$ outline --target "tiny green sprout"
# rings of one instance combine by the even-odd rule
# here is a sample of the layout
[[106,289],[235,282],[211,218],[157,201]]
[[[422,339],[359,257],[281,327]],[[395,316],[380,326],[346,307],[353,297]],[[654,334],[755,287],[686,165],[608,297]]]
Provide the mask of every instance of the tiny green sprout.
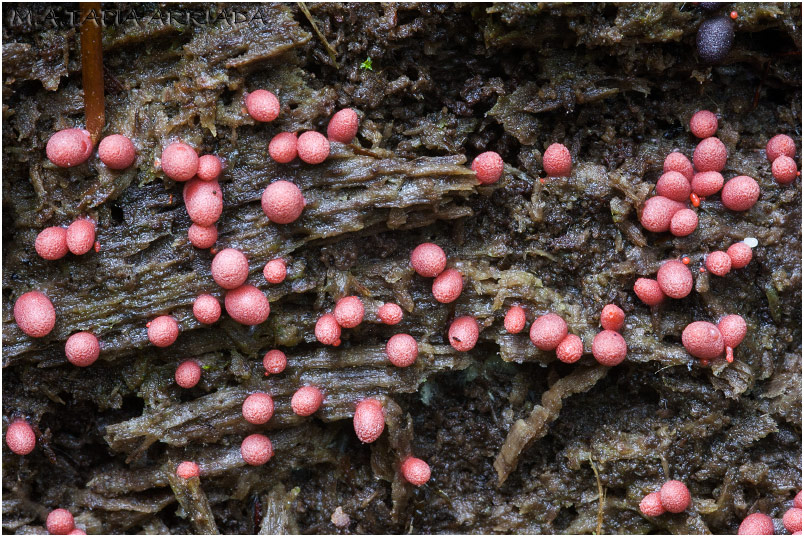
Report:
[[203,365],[200,367],[204,370],[209,370],[213,368],[209,365]]
[[360,65],[361,69],[373,71],[373,67],[371,58],[367,57]]

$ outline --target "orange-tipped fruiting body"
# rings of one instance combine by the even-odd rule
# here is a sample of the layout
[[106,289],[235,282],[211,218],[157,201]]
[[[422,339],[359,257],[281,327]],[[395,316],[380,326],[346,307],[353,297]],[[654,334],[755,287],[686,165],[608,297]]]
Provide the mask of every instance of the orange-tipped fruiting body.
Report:
[[407,367],[411,365],[415,362],[418,355],[418,346],[416,340],[411,336],[407,334],[396,334],[390,338],[386,345],[386,354],[390,362],[397,367]]
[[283,372],[287,365],[287,360],[286,356],[282,351],[276,350],[271,350],[263,357],[263,366],[266,372],[265,375],[274,374],[279,374]]
[[274,284],[278,284],[285,280],[287,269],[284,259],[279,258],[267,262],[263,270],[263,274],[267,282]]
[[20,455],[26,455],[32,452],[36,444],[36,437],[32,427],[24,419],[18,419],[8,426],[5,437],[6,443],[13,453]]
[[202,372],[200,365],[195,360],[186,360],[177,367],[175,374],[176,383],[181,387],[187,389],[195,387],[200,380]]
[[276,119],[280,112],[280,104],[276,95],[269,91],[262,89],[258,89],[248,94],[245,100],[246,108],[249,115],[255,120],[261,122],[270,122]]
[[413,251],[410,259],[411,265],[418,274],[424,277],[436,277],[446,268],[446,255],[442,248],[435,244],[431,243],[424,243],[417,246]]
[[66,235],[66,241],[68,249],[75,255],[82,255],[88,252],[93,248],[95,241],[95,224],[91,220],[85,219],[80,219],[75,221],[67,228]]
[[526,324],[526,312],[522,307],[515,305],[510,307],[506,314],[504,321],[504,326],[507,332],[512,334],[516,334],[522,331]]
[[760,188],[757,182],[753,178],[746,176],[738,176],[726,182],[721,193],[721,200],[724,206],[729,209],[735,211],[746,211],[753,207],[759,198],[760,192]]
[[295,133],[289,132],[281,132],[273,137],[269,143],[268,149],[270,157],[275,161],[279,163],[286,164],[294,160],[298,154],[297,149],[298,139]]
[[530,338],[534,345],[541,350],[546,351],[550,351],[555,349],[567,335],[568,331],[567,325],[563,318],[554,313],[549,313],[538,318],[532,323],[530,331]]
[[261,201],[262,209],[271,222],[279,224],[288,224],[293,222],[298,219],[305,207],[305,201],[301,191],[296,185],[287,181],[281,180],[274,182],[267,186],[262,195]]
[[308,131],[301,134],[298,139],[297,146],[297,152],[300,159],[304,162],[310,164],[319,164],[325,161],[330,152],[330,143],[324,135],[314,131]]
[[46,527],[50,535],[68,535],[75,527],[73,515],[65,509],[58,508],[52,511],[48,515],[46,521]]
[[14,307],[14,315],[15,321],[21,330],[29,336],[34,337],[43,337],[51,332],[55,324],[56,315],[53,305],[47,296],[38,291],[30,291],[20,296],[16,301]]
[[477,322],[472,316],[465,316],[457,318],[453,321],[449,329],[448,336],[449,341],[452,347],[458,351],[463,352],[469,351],[476,345],[479,335],[479,327]]
[[327,137],[331,140],[337,141],[343,143],[350,143],[358,133],[359,119],[356,112],[352,108],[347,108],[341,110],[334,114],[329,123],[327,129]]
[[425,484],[431,478],[431,471],[429,466],[425,461],[411,456],[404,461],[400,468],[402,475],[407,482],[417,487]]
[[702,139],[714,136],[718,128],[718,120],[716,115],[710,111],[706,110],[700,110],[691,117],[690,124],[690,129],[694,136]]
[[601,313],[601,326],[606,330],[620,331],[624,323],[625,315],[624,311],[615,304],[607,304],[603,309]]
[[105,137],[98,146],[98,155],[101,161],[109,168],[115,170],[122,170],[128,168],[133,164],[136,157],[136,150],[130,139],[123,135],[116,134]]
[[58,260],[65,256],[69,251],[66,237],[67,233],[66,229],[55,226],[43,229],[37,236],[35,243],[35,249],[38,255],[46,260]]
[[268,300],[264,293],[257,288],[249,284],[245,284],[233,290],[227,292],[224,301],[225,308],[230,317],[237,322],[241,324],[251,326],[263,323],[268,317],[270,313],[270,305]]
[[688,267],[680,261],[676,260],[668,260],[663,263],[657,274],[657,281],[660,288],[663,293],[671,298],[680,299],[688,296],[692,289],[693,285],[693,281],[692,274]]
[[432,292],[436,300],[441,303],[450,303],[456,300],[461,294],[463,287],[463,279],[461,273],[454,269],[446,269],[435,278],[432,285]]
[[337,302],[333,312],[337,323],[343,328],[353,328],[359,325],[362,321],[364,317],[364,307],[362,301],[356,296],[348,296],[341,299]]
[[656,306],[664,300],[665,296],[659,284],[656,280],[645,278],[640,278],[636,280],[633,288],[636,295],[644,303],[649,306]]
[[384,429],[385,425],[382,403],[375,399],[365,399],[357,405],[353,419],[353,423],[356,434],[362,443],[371,443],[377,440],[381,435]]
[[403,315],[402,307],[394,303],[384,303],[378,310],[378,317],[381,322],[388,325],[395,325],[402,321]]
[[559,143],[554,143],[545,150],[543,157],[543,167],[548,176],[555,177],[569,176],[571,172],[572,162],[572,157],[567,147]]
[[686,485],[680,481],[676,480],[672,480],[665,483],[660,490],[660,497],[662,505],[666,510],[672,513],[681,513],[689,507],[691,499],[690,493]]
[[71,364],[80,367],[86,367],[93,364],[99,356],[100,346],[97,337],[91,333],[87,332],[78,332],[69,337],[65,345],[65,353],[68,360]]
[[271,442],[268,437],[260,434],[253,434],[245,437],[241,444],[240,451],[242,459],[248,464],[252,466],[259,466],[268,462],[273,455],[273,448]]
[[565,363],[573,363],[578,361],[581,357],[583,353],[583,344],[581,339],[579,336],[572,334],[568,334],[559,344],[556,348],[556,355],[559,360]]
[[499,154],[493,151],[488,151],[478,155],[472,162],[471,168],[476,174],[478,181],[482,184],[492,184],[497,182],[502,176],[504,165],[503,161]]
[[170,178],[181,182],[188,181],[196,175],[198,168],[199,157],[193,148],[186,144],[181,142],[173,142],[163,149],[161,157],[161,167],[164,173]]
[[662,505],[659,492],[654,492],[646,495],[641,501],[639,506],[640,510],[644,515],[654,517],[660,516],[665,513],[665,509]]
[[317,340],[326,345],[339,346],[341,342],[340,338],[341,334],[341,327],[333,314],[328,313],[321,316],[316,323],[314,332]]
[[246,256],[238,250],[231,248],[227,248],[217,253],[212,262],[211,269],[211,273],[215,282],[224,289],[234,289],[242,285],[246,280],[248,276],[248,262]]
[[291,406],[294,413],[300,416],[310,416],[318,410],[323,402],[324,395],[316,386],[304,386],[297,390],[292,397]]
[[612,367],[618,365],[625,359],[627,352],[627,345],[623,337],[617,332],[610,330],[604,330],[597,334],[593,340],[592,347],[592,353],[596,360],[603,365]]
[[270,420],[274,412],[274,403],[272,397],[266,393],[258,392],[248,396],[243,403],[241,411],[243,416],[246,421],[252,424],[265,424]]
[[220,304],[216,298],[208,294],[203,294],[198,296],[194,302],[193,309],[193,313],[197,320],[203,324],[212,324],[218,321],[222,312]]
[[149,339],[154,346],[161,347],[166,347],[172,345],[177,339],[179,332],[179,328],[176,320],[169,316],[160,316],[149,323],[147,329]]
[[58,167],[73,167],[81,164],[87,161],[92,154],[93,144],[88,131],[81,129],[64,129],[53,134],[48,141],[46,148],[46,153],[49,160]]
[[686,326],[682,333],[682,342],[685,348],[692,356],[705,360],[710,360],[716,358],[721,355],[724,351],[725,344],[721,333],[715,325],[711,323],[703,321],[696,321]]
[[200,469],[198,465],[194,462],[190,461],[184,461],[178,465],[176,471],[176,475],[181,478],[185,480],[200,476]]

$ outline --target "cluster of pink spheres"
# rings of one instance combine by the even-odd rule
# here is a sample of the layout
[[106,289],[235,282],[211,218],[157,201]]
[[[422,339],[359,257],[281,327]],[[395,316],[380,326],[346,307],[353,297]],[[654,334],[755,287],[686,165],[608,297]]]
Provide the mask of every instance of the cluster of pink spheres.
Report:
[[[747,516],[740,525],[738,531],[738,535],[774,535],[775,531],[774,520],[769,516],[762,513],[754,513]],[[796,494],[792,507],[785,512],[782,518],[782,524],[787,531],[794,535],[801,535],[802,531],[802,513],[801,490]]]
[[[692,234],[699,224],[696,212],[685,205],[689,200],[696,209],[701,201],[720,192],[723,206],[734,211],[747,211],[759,200],[759,187],[754,179],[742,175],[725,182],[721,174],[728,156],[724,145],[715,135],[719,124],[716,115],[703,109],[692,116],[689,130],[701,140],[694,152],[692,162],[678,151],[668,155],[654,196],[645,202],[640,219],[644,228],[681,237]],[[183,198],[191,223],[187,239],[198,249],[212,249],[218,238],[217,223],[224,207],[219,179],[225,164],[217,155],[198,155],[195,149],[179,140],[166,146],[156,164],[171,179],[184,183]],[[259,289],[246,283],[250,273],[246,254],[227,247],[214,255],[211,268],[213,280],[225,291],[224,306],[232,319],[247,326],[263,323],[271,313],[267,298]],[[316,131],[279,133],[268,142],[268,155],[279,164],[290,164],[296,157],[308,164],[320,164],[329,157],[331,140],[348,145],[358,133],[359,117],[353,109],[342,109],[329,120],[326,137]],[[697,320],[686,327],[681,338],[686,349],[705,364],[724,353],[731,363],[734,349],[745,337],[747,328],[742,316],[728,315],[716,325]],[[450,304],[461,296],[464,276],[455,268],[447,268],[447,256],[440,246],[425,242],[414,249],[409,260],[415,273],[433,279],[432,294],[439,303]],[[95,246],[95,223],[81,218],[66,229],[54,226],[40,232],[34,245],[38,255],[47,260],[59,260],[69,252],[82,256]],[[530,340],[539,350],[556,351],[557,359],[566,363],[578,362],[584,351],[582,339],[568,332],[567,324],[558,314],[548,312],[531,323]],[[642,302],[654,307],[668,297],[682,299],[692,291],[692,275],[685,261],[669,260],[662,265],[655,280],[639,278],[633,289]],[[601,314],[601,330],[592,341],[592,354],[599,363],[613,367],[625,359],[628,347],[620,334],[626,314],[617,305],[607,304]],[[285,226],[298,220],[306,203],[299,187],[281,179],[266,186],[260,202],[268,221]],[[342,329],[357,328],[364,320],[365,308],[359,296],[341,297],[332,313],[323,314],[315,325],[315,337],[322,344],[340,346]],[[45,337],[55,326],[55,309],[49,299],[37,290],[20,295],[14,306],[14,318],[21,330],[31,337]],[[93,144],[87,130],[73,128],[57,132],[47,141],[47,158],[59,168],[83,165],[92,155]],[[646,495],[639,507],[648,516],[683,512],[690,504],[690,494],[683,482],[669,480],[660,491]],[[765,150],[775,178],[781,184],[791,183],[799,173],[794,159],[796,146],[790,136],[777,135],[769,141]],[[368,397],[356,405],[353,421],[357,437],[364,443],[374,442],[382,434],[385,424],[382,402]],[[136,149],[129,138],[116,134],[105,137],[98,146],[99,159],[110,170],[125,170],[136,161]],[[705,260],[706,269],[717,277],[746,266],[752,258],[751,246],[742,242],[733,244],[726,252],[710,252]],[[68,361],[81,368],[95,363],[101,350],[97,337],[87,331],[70,335],[64,348]],[[280,115],[280,100],[270,91],[259,89],[245,95],[245,112],[257,122],[271,122]],[[447,333],[450,344],[460,352],[470,351],[477,344],[480,328],[473,316],[455,317]],[[418,358],[418,344],[410,334],[399,333],[388,339],[385,355],[395,367],[410,367]],[[241,409],[245,421],[258,425],[266,424],[274,414],[274,401],[268,393],[256,392],[246,398]],[[481,185],[494,184],[502,177],[505,165],[499,154],[489,151],[479,154],[470,165]],[[565,146],[555,142],[545,150],[542,161],[545,173],[551,177],[570,176],[573,158]],[[17,419],[7,428],[6,443],[15,454],[26,455],[35,448],[36,435],[25,419]],[[253,434],[242,440],[240,453],[248,465],[264,465],[273,455],[273,447],[266,435]],[[179,334],[178,322],[167,314],[146,323],[149,340],[158,348],[173,345]],[[316,386],[303,386],[294,393],[290,404],[297,416],[313,416],[324,402],[324,393]],[[208,326],[220,320],[221,304],[215,296],[203,293],[194,301],[193,314],[199,322]],[[401,475],[417,487],[430,480],[429,464],[409,455],[400,466]],[[51,534],[81,534],[68,510],[56,509],[48,515],[47,528]],[[193,359],[182,362],[175,372],[175,383],[186,390],[199,384],[202,366]],[[772,520],[757,512],[744,520],[739,533],[773,533]],[[516,335],[528,324],[526,310],[515,304],[505,314],[504,328]],[[286,260],[279,258],[267,262],[262,273],[269,284],[281,284],[287,276]],[[271,349],[262,360],[266,375],[283,373],[288,361],[285,354]],[[403,311],[398,304],[385,303],[376,312],[378,322],[394,326],[402,321]],[[790,532],[801,532],[800,491],[793,507],[785,515],[784,524]],[[187,480],[201,475],[197,463],[185,460],[176,469],[177,476]]]

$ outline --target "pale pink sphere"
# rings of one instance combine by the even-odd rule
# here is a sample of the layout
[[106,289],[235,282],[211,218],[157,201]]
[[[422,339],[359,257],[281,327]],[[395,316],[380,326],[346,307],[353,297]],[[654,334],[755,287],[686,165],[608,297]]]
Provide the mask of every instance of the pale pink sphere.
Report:
[[691,191],[689,180],[683,174],[673,171],[663,173],[663,175],[658,179],[656,186],[656,193],[659,195],[675,201],[686,202],[689,198]]
[[280,374],[285,370],[287,363],[286,355],[282,351],[276,350],[271,350],[263,357],[263,366],[266,372],[266,376],[270,374]]
[[180,142],[173,142],[163,149],[161,157],[161,167],[165,174],[170,178],[181,182],[188,181],[194,177],[198,170],[199,162],[199,158],[195,150],[187,144]]
[[418,274],[424,277],[436,277],[446,268],[446,255],[442,248],[435,244],[431,243],[422,243],[412,251],[410,259],[411,265]]
[[507,332],[514,334],[521,332],[524,328],[526,324],[526,312],[522,307],[515,305],[509,308],[504,319],[504,326]]
[[202,294],[195,299],[193,307],[193,313],[197,320],[203,324],[212,324],[218,321],[222,312],[220,304],[214,296],[207,294]]
[[226,248],[217,253],[212,262],[211,269],[211,273],[214,280],[218,285],[225,289],[234,289],[242,285],[248,277],[248,262],[246,256],[238,250],[231,248]]
[[205,181],[198,179],[193,179],[185,185],[183,193],[186,208],[188,215],[193,222],[201,226],[211,226],[215,224],[221,216],[223,208],[223,204],[222,191],[220,185],[217,181]]
[[603,365],[608,366],[615,366],[621,363],[625,358],[627,354],[627,345],[623,337],[617,332],[610,330],[603,330],[594,337],[592,345],[592,353],[596,360]]
[[543,167],[548,176],[553,177],[569,176],[571,171],[572,163],[571,155],[567,147],[559,143],[554,143],[545,150],[543,157]]
[[86,531],[80,528],[75,528],[71,531],[70,531],[68,535],[87,535]]
[[65,346],[65,353],[68,360],[71,364],[80,367],[86,367],[93,364],[99,358],[100,346],[97,337],[89,332],[78,332],[70,336],[67,340]]
[[636,295],[644,303],[649,306],[656,306],[664,300],[665,296],[661,288],[656,280],[645,278],[640,278],[636,280],[633,288]]
[[394,303],[384,303],[378,310],[378,317],[382,323],[389,325],[396,325],[403,319],[403,312],[401,307]]
[[425,484],[431,478],[431,471],[429,466],[425,461],[411,456],[406,459],[401,466],[401,472],[405,480],[409,483],[417,487]]
[[218,234],[216,225],[203,226],[193,223],[188,230],[188,239],[194,247],[201,249],[207,249],[213,246],[217,240]]
[[698,225],[698,220],[697,213],[690,209],[683,209],[674,214],[671,220],[670,229],[671,234],[678,237],[684,237],[693,233]]
[[303,386],[296,391],[292,397],[291,404],[292,409],[295,414],[305,417],[313,414],[320,408],[324,397],[321,391],[316,386]]
[[689,507],[691,499],[690,493],[686,485],[680,481],[676,480],[669,480],[661,488],[660,493],[660,497],[662,505],[666,510],[672,513],[681,513]]
[[136,150],[130,139],[123,135],[116,134],[105,137],[98,146],[98,155],[101,161],[109,168],[115,170],[122,170],[128,168],[133,164],[136,157]]
[[602,327],[606,330],[620,331],[624,323],[625,315],[624,311],[621,308],[614,304],[607,304],[602,310],[600,319]]
[[558,315],[554,313],[550,313],[539,317],[532,323],[530,330],[530,338],[533,344],[542,351],[550,351],[555,349],[567,335],[568,329],[566,322]]
[[275,161],[279,163],[285,164],[294,160],[298,154],[297,149],[298,139],[295,133],[289,132],[281,132],[273,137],[269,143],[268,149],[270,157]]
[[35,243],[35,249],[38,255],[46,260],[57,260],[65,256],[69,250],[67,244],[67,230],[61,227],[54,226],[43,229],[37,236]]
[[50,333],[55,325],[56,315],[55,310],[50,300],[42,293],[38,291],[30,291],[20,296],[16,301],[14,307],[14,317],[15,321],[21,330],[30,337],[43,337]]
[[698,138],[706,138],[714,136],[718,128],[718,120],[715,114],[707,110],[700,110],[691,117],[690,124],[690,129],[694,136]]
[[458,351],[463,352],[469,351],[475,346],[479,336],[479,325],[473,317],[469,316],[464,316],[456,319],[451,323],[448,333],[448,338],[452,347]]
[[329,313],[323,315],[317,320],[314,331],[316,339],[323,344],[328,345],[339,346],[341,342],[340,338],[341,334],[341,327],[333,314]]
[[773,161],[772,166],[772,174],[779,184],[788,184],[794,181],[798,174],[797,164],[793,158],[782,155]]
[[213,181],[218,179],[223,169],[223,164],[220,158],[215,155],[209,154],[200,157],[198,163],[198,168],[196,174],[198,178],[204,181]]
[[364,307],[362,302],[357,296],[349,296],[340,299],[336,304],[333,313],[338,324],[343,328],[353,328],[359,325],[362,321],[364,317]]
[[238,323],[251,326],[263,323],[268,317],[270,313],[270,305],[268,300],[264,293],[257,288],[249,284],[245,284],[233,290],[227,292],[224,301],[225,308],[230,317]]
[[8,426],[5,437],[6,443],[13,453],[20,455],[26,455],[32,452],[36,444],[36,436],[31,426],[24,419],[18,419]]
[[692,356],[705,360],[709,360],[719,357],[724,351],[725,346],[722,334],[714,324],[703,321],[697,321],[687,325],[682,333],[682,342],[685,348]]
[[656,232],[665,232],[669,230],[673,215],[680,210],[686,208],[683,204],[662,196],[654,196],[646,201],[643,207],[640,221],[643,227],[649,231]]
[[270,122],[274,120],[278,117],[280,110],[280,104],[277,97],[271,92],[263,89],[259,89],[248,94],[245,101],[246,107],[249,114],[254,120],[261,122]]
[[792,533],[797,532],[801,532],[802,528],[802,509],[794,507],[789,509],[784,513],[782,521],[785,528]]
[[573,363],[578,361],[582,357],[583,351],[583,344],[581,339],[579,336],[572,334],[568,334],[559,344],[556,348],[556,353],[557,357],[561,362],[568,363]]
[[708,271],[717,276],[724,276],[730,272],[731,268],[731,260],[726,252],[718,251],[708,253],[705,264]]
[[87,161],[92,153],[93,147],[93,143],[89,135],[88,131],[81,129],[64,129],[53,134],[48,141],[46,148],[46,153],[49,160],[58,167],[73,167],[81,164]]
[[665,159],[663,167],[663,172],[674,171],[678,172],[685,176],[690,182],[693,178],[694,174],[694,169],[692,164],[686,156],[679,152],[671,152]]
[[802,508],[802,493],[803,492],[799,491],[794,498],[794,507],[798,508]]
[[737,176],[726,183],[723,188],[721,194],[721,200],[724,206],[729,209],[735,211],[745,211],[754,206],[758,199],[760,194],[760,188],[757,182],[753,178],[746,176]]
[[261,202],[263,211],[270,221],[279,224],[286,224],[291,223],[298,219],[304,209],[305,201],[301,191],[296,185],[287,181],[281,180],[274,182],[267,186],[262,195]]
[[330,152],[330,143],[324,135],[314,131],[308,131],[301,134],[298,139],[297,146],[297,150],[299,158],[306,163],[311,164],[319,164],[325,161]]
[[68,510],[59,508],[52,511],[48,514],[46,522],[46,527],[49,534],[54,535],[65,535],[70,533],[75,527],[73,515]]
[[181,478],[186,480],[200,476],[200,469],[198,465],[194,462],[190,461],[184,461],[178,465],[176,471],[176,475]]
[[657,274],[657,281],[662,292],[671,298],[680,299],[688,296],[692,289],[693,285],[693,280],[691,272],[687,266],[680,261],[676,260],[667,260],[660,268]]
[[769,162],[773,163],[778,157],[783,155],[794,159],[796,150],[794,140],[790,137],[783,134],[779,134],[770,139],[766,146],[766,155]]
[[497,182],[502,176],[504,165],[503,161],[499,154],[493,151],[488,151],[478,155],[472,162],[471,168],[476,174],[478,181],[482,184],[492,184]]
[[260,434],[253,434],[248,436],[242,441],[240,451],[242,459],[248,464],[252,466],[259,466],[268,462],[273,455],[273,448],[271,442],[268,437]]
[[722,141],[715,137],[710,137],[704,139],[697,145],[693,155],[693,161],[695,169],[699,172],[712,171],[720,172],[725,166],[728,154],[725,146]]
[[654,492],[646,495],[641,501],[639,506],[640,510],[644,515],[654,517],[660,516],[665,513],[665,509],[662,505],[659,492]]
[[178,366],[175,372],[175,379],[177,384],[181,387],[187,389],[195,387],[200,380],[202,372],[200,365],[195,360],[186,360]]
[[432,292],[437,301],[441,303],[450,303],[456,300],[461,294],[463,287],[463,279],[461,273],[454,269],[446,269],[435,278],[432,285]]
[[386,354],[390,362],[397,367],[407,367],[411,365],[416,361],[418,354],[418,346],[416,340],[411,336],[407,334],[396,334],[389,339],[386,346]]
[[252,424],[265,424],[270,420],[274,412],[274,403],[272,397],[266,393],[258,392],[248,396],[245,400],[242,406],[242,414],[245,420]]
[[762,513],[753,513],[745,518],[740,525],[738,531],[738,535],[774,535],[774,527],[773,520],[769,516]]
[[357,405],[353,419],[354,428],[357,436],[362,443],[371,443],[377,440],[381,435],[385,426],[384,416],[382,404],[377,399],[364,399]]
[[82,255],[87,253],[93,248],[95,241],[95,224],[91,220],[85,219],[80,219],[75,221],[67,228],[66,235],[66,241],[68,249],[75,255]]
[[752,258],[752,250],[750,246],[742,241],[731,245],[726,252],[731,260],[731,267],[735,269],[739,269],[743,268],[749,264]]
[[286,263],[285,263],[284,259],[279,258],[267,262],[263,270],[263,274],[267,282],[273,284],[278,284],[284,281],[287,273]]
[[724,179],[721,173],[716,171],[697,172],[693,177],[691,185],[692,191],[697,195],[701,197],[705,197],[713,195],[720,191],[724,184]]
[[329,123],[327,129],[327,137],[331,140],[337,141],[343,143],[350,143],[354,138],[358,131],[359,119],[356,112],[352,108],[347,108],[341,110],[334,114]]
[[718,324],[718,328],[722,335],[725,346],[735,348],[742,342],[747,332],[747,325],[745,321],[740,315],[733,314],[723,317]]

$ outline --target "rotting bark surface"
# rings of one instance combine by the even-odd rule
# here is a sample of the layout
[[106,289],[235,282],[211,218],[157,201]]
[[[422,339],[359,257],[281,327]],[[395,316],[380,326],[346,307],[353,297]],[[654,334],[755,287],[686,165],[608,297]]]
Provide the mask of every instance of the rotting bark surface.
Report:
[[[137,7],[139,19],[109,26],[103,31],[107,133],[125,133],[139,149],[136,168],[110,172],[95,157],[77,168],[56,169],[46,160],[44,146],[54,130],[84,124],[77,28],[48,26],[46,7],[34,7],[31,26],[14,14],[31,6],[3,5],[3,427],[21,415],[37,427],[38,448],[25,458],[3,450],[3,532],[40,533],[49,509],[67,507],[90,533],[591,533],[597,530],[600,501],[593,464],[605,493],[601,516],[603,533],[734,533],[743,517],[758,510],[779,518],[801,484],[801,182],[782,188],[773,179],[762,148],[777,133],[790,134],[801,149],[801,6],[796,4],[739,4],[734,48],[722,66],[704,66],[695,54],[695,32],[707,13],[691,4],[358,4],[309,4],[310,17],[335,53],[338,69],[305,14],[295,5],[228,6],[250,20],[186,26],[154,22],[155,3]],[[223,298],[210,276],[211,254],[191,247],[180,187],[153,168],[163,146],[177,138],[226,159],[218,247],[237,247],[249,256],[252,281],[269,295],[272,312],[265,324],[249,329],[226,318],[207,328],[193,319],[191,303],[202,291]],[[685,239],[645,232],[636,218],[672,149],[691,155],[696,143],[686,126],[692,113],[701,108],[717,111],[729,158],[723,176],[751,175],[763,189],[759,203],[745,214],[724,210],[717,195],[701,204],[699,230]],[[602,307],[612,301],[626,310],[627,361],[603,371],[589,354],[571,366],[503,329],[502,317],[509,304],[523,304],[530,320],[551,310],[562,315],[590,352]],[[322,165],[277,165],[267,156],[267,143],[278,131],[325,130],[329,117],[343,106],[358,109],[362,123],[355,144],[333,144],[332,156]],[[726,313],[741,313],[750,328],[732,363],[703,367],[680,346],[681,331],[691,320],[715,320]],[[697,291],[652,313],[630,291],[636,277],[654,275],[663,259],[689,255]],[[97,220],[100,251],[47,263],[36,255],[32,245],[39,230],[87,215]],[[435,302],[427,281],[409,269],[408,253],[424,240],[439,243],[466,280],[461,298],[448,306]],[[340,348],[324,348],[312,337],[315,320],[346,294],[358,294],[366,305],[366,322],[344,333]],[[46,292],[57,309],[57,327],[43,339],[28,339],[13,322],[13,300],[32,288]],[[300,220],[286,227],[268,224],[258,202],[265,185],[280,178],[300,185],[308,204]],[[694,503],[685,513],[648,519],[638,512],[639,500],[669,478],[684,480]],[[696,272],[707,253],[748,237],[759,240],[751,265],[720,279]],[[353,404],[369,395],[383,401],[388,427],[378,442],[361,446],[352,429]],[[84,370],[69,365],[63,353],[65,338],[79,329],[93,331],[104,344],[99,362]],[[271,88],[283,103],[279,119],[258,125],[241,112],[243,92]],[[574,157],[573,177],[540,181],[542,151],[555,140],[567,144]],[[479,344],[467,354],[453,351],[445,336],[451,319],[473,314],[482,326]],[[384,343],[396,332],[410,332],[420,344],[417,364],[398,370],[385,360]],[[479,187],[467,165],[484,150],[499,151],[508,166],[499,184]],[[244,396],[259,389],[273,394],[277,413],[266,426],[249,425],[239,413]],[[259,430],[271,437],[276,454],[264,467],[247,467],[238,455],[241,438]],[[159,314],[173,314],[183,330],[176,344],[164,350],[148,345],[145,323]],[[288,408],[291,395],[302,384],[318,384],[326,393],[325,405],[313,418],[300,419]],[[403,483],[397,472],[401,458],[411,452],[429,462],[434,477],[416,490]],[[205,366],[201,384],[186,392],[173,383],[174,367],[189,356]],[[289,260],[289,279],[269,287],[260,274],[265,262],[280,255]],[[387,300],[403,305],[406,319],[394,328],[376,323],[376,309]],[[287,352],[288,369],[265,379],[260,359],[271,347]],[[179,482],[172,473],[181,460],[197,460],[203,471],[200,481]],[[344,530],[334,527],[330,516],[340,506],[352,521]],[[56,6],[52,17],[67,22],[71,6]],[[171,5],[177,14],[200,7]]]

